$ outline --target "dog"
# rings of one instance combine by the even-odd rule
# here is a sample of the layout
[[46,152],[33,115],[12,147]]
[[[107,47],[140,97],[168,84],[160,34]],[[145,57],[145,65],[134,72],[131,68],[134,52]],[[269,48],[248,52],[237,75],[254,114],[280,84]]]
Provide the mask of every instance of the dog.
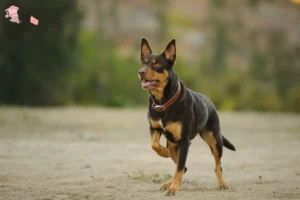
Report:
[[[215,172],[219,185],[219,190],[228,190],[229,186],[223,177],[221,165],[221,159],[223,150],[223,146],[235,152],[235,147],[221,134],[219,117],[215,107],[208,97],[185,87],[184,83],[180,81],[177,75],[173,70],[176,58],[176,43],[175,39],[171,40],[161,54],[153,54],[148,42],[144,37],[141,41],[141,63],[142,67],[138,73],[142,88],[150,91],[148,112],[147,115],[150,126],[150,132],[152,143],[151,147],[159,156],[167,158],[171,157],[176,165],[176,169],[172,180],[162,185],[162,189],[166,190],[166,195],[176,195],[181,184],[183,175],[187,170],[185,166],[189,148],[192,140],[199,134],[203,140],[207,143],[210,148],[215,160]],[[165,136],[167,140],[166,148],[160,144],[161,135]]]

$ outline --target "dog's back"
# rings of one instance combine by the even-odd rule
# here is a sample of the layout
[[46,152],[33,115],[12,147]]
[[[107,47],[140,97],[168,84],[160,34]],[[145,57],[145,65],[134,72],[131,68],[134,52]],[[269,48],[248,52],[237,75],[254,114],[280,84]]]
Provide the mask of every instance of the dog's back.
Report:
[[192,133],[193,133],[190,137],[190,138],[194,138],[205,126],[206,125],[208,120],[211,120],[215,117],[216,109],[214,105],[210,100],[208,97],[201,93],[196,92],[188,88],[186,88],[187,93],[189,93],[189,95],[192,99],[193,105],[194,120],[194,124]]

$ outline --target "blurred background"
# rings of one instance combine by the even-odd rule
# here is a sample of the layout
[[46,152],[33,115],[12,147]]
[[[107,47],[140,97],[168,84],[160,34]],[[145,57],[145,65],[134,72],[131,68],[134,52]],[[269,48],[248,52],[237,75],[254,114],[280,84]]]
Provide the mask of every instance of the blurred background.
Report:
[[[173,37],[177,39],[177,62],[174,69],[189,88],[208,95],[220,110],[235,111],[243,110],[300,112],[300,0],[204,0],[198,1],[188,0],[184,1],[174,0],[141,0],[137,1],[121,0],[0,0],[0,7],[3,15],[0,20],[0,105],[45,106],[81,105],[85,106],[92,105],[108,107],[132,107],[147,105],[148,92],[141,89],[140,83],[137,77],[137,72],[140,67],[139,58],[141,37],[147,37],[153,51],[159,54]],[[12,5],[18,6],[21,24],[12,23],[4,18],[5,10]],[[29,19],[31,15],[40,20],[38,26],[29,23]]]

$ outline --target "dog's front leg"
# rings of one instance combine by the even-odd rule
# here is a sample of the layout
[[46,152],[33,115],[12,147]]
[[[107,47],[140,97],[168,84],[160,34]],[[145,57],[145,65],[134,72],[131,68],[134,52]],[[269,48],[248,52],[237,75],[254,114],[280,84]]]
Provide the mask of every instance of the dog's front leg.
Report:
[[161,157],[165,157],[166,158],[170,157],[170,153],[169,149],[164,147],[160,144],[161,130],[158,128],[154,128],[150,127],[151,138],[152,140],[152,144],[151,146],[153,150],[157,152],[157,154],[161,156]]
[[167,191],[166,190],[166,195],[175,195],[179,188],[182,182],[182,178],[185,171],[185,166],[187,158],[190,142],[188,138],[182,138],[179,144],[179,155],[176,169],[171,185]]

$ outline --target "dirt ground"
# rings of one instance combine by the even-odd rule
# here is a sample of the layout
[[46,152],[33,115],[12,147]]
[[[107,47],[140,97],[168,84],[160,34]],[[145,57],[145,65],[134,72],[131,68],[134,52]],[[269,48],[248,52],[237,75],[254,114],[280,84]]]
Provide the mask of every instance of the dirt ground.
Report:
[[[173,197],[164,196],[164,192],[159,190],[161,184],[171,177],[176,167],[170,159],[159,157],[150,147],[150,139],[146,117],[146,108],[131,110],[127,109],[123,110],[95,108],[61,108],[41,109],[7,108],[1,107],[0,112],[0,200],[106,200],[115,199],[125,200],[129,199],[138,200],[186,199],[195,200],[207,199],[212,200],[226,199],[230,200],[249,199],[257,200],[292,199],[300,199],[300,116],[291,114],[228,113],[220,113],[222,132],[236,147],[237,153],[225,149],[222,161],[224,176],[232,188],[228,191],[219,191],[214,171],[214,160],[208,147],[199,136],[193,140],[189,153],[187,164],[188,170],[184,177],[182,185],[177,195]],[[166,140],[162,139],[164,145]]]

